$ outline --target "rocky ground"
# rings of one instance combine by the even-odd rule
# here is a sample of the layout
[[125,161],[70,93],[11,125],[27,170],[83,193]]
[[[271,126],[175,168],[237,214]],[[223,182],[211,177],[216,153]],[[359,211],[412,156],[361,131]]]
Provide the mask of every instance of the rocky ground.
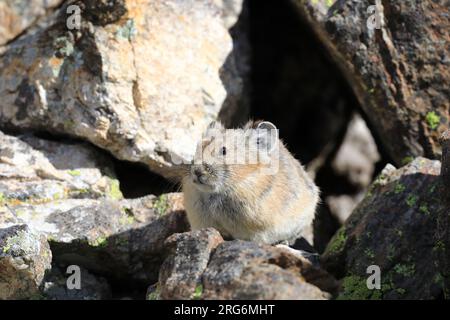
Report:
[[[369,1],[231,0],[142,1],[126,0],[66,0],[44,1],[7,0],[0,3],[0,299],[437,299],[450,297],[450,72],[448,1],[413,1],[385,0],[377,5],[380,30],[367,28]],[[312,231],[314,254],[306,257],[291,249],[237,240],[226,240],[214,229],[190,231],[178,186],[180,163],[192,159],[196,141],[210,120],[219,119],[231,128],[251,118],[261,118],[276,123],[289,150],[302,161],[323,192]],[[381,272],[379,289],[367,287],[368,266],[378,266]],[[72,30],[66,23],[73,5],[80,9],[80,24]],[[306,249],[301,238],[293,248]]]

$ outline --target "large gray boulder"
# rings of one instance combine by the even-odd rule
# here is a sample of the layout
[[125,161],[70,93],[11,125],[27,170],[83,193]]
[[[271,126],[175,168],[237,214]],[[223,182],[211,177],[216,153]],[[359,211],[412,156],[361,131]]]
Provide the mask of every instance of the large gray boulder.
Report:
[[448,125],[450,117],[448,112],[450,104],[448,85],[450,78],[448,43],[448,32],[450,25],[447,0],[426,1],[416,0],[406,1],[398,0],[374,1],[370,0],[352,1],[319,0],[315,1],[292,0],[301,16],[313,29],[317,37],[324,45],[345,76],[360,104],[390,156],[399,165],[411,157],[422,156],[435,159],[440,158],[441,150],[438,138]]
[[189,227],[183,210],[182,195],[178,193],[165,194],[158,196],[150,195],[135,199],[124,199],[110,159],[91,146],[81,143],[62,143],[29,136],[14,137],[0,133],[0,229],[25,223],[30,229],[46,236],[50,243],[55,261],[63,265],[75,264],[97,273],[118,279],[123,277],[146,282],[157,280],[159,267],[163,259],[163,244],[165,239],[173,233],[187,231]]
[[[241,110],[235,107],[243,87],[243,81],[232,54],[233,42],[227,28],[237,19],[240,1],[214,1],[210,0],[166,1],[89,1],[68,1],[56,14],[48,17],[48,26],[18,39],[6,47],[0,61],[0,125],[21,130],[32,129],[80,137],[108,150],[118,158],[146,164],[150,169],[167,177],[177,175],[173,164],[192,159],[196,142],[208,123],[222,113],[229,118]],[[70,15],[66,14],[68,5],[78,5],[81,11],[81,23],[78,28],[69,29],[66,23]],[[235,111],[220,110],[227,96],[227,89],[232,96],[224,107]]]
[[167,239],[168,256],[161,268],[159,282],[155,289],[149,294],[149,298],[170,299],[297,299],[301,300],[320,299],[327,299],[337,290],[337,283],[328,273],[314,266],[307,260],[294,254],[290,250],[238,240],[230,241],[224,241],[216,230],[211,228],[198,231],[174,235]]
[[[444,277],[439,267],[439,257],[447,245],[438,238],[438,217],[447,216],[450,211],[449,203],[443,200],[443,186],[440,176],[441,165],[439,161],[417,158],[409,164],[397,170],[392,165],[388,165],[373,184],[363,200],[353,212],[344,225],[334,236],[321,258],[324,268],[342,281],[342,289],[339,298],[346,299],[431,299],[439,297],[442,293]],[[366,282],[369,275],[366,270],[372,265],[379,266],[381,273],[381,288],[372,290],[367,287]]]

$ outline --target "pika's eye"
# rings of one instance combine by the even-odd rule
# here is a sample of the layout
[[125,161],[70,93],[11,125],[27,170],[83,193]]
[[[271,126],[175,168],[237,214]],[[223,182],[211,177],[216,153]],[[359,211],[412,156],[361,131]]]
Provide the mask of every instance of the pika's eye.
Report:
[[220,150],[220,154],[224,156],[226,155],[226,147],[222,147]]

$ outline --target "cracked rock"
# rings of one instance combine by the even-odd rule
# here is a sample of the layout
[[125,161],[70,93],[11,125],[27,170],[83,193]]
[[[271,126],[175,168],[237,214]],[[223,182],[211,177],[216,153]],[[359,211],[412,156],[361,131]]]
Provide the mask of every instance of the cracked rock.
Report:
[[41,297],[40,291],[46,271],[51,268],[52,253],[45,236],[39,234],[33,231],[26,225],[17,225],[7,228],[0,228],[0,299],[36,299]]
[[149,295],[165,299],[308,299],[328,299],[337,289],[337,283],[328,273],[312,265],[308,260],[293,254],[289,250],[238,240],[224,242],[217,231],[212,228],[173,236],[167,240],[167,245],[172,248],[160,271],[160,281],[156,289]]
[[[229,1],[198,0],[178,1],[143,1],[120,0],[114,1],[74,1],[69,4],[79,5],[82,13],[80,29],[68,30],[66,23],[66,3],[47,27],[14,41],[6,47],[0,61],[0,125],[22,130],[33,129],[83,138],[109,151],[119,159],[144,163],[152,170],[167,177],[177,175],[174,165],[192,159],[196,142],[209,122],[217,118],[221,111],[230,119],[239,110],[229,102],[225,108],[236,111],[230,112],[221,109],[227,94],[226,88],[242,82],[238,68],[233,72],[227,67],[221,70],[226,60],[235,59],[232,53],[232,39],[227,28],[237,13],[225,6]],[[236,97],[240,95],[242,84],[231,93]],[[233,4],[232,8],[241,8]]]
[[[443,185],[439,175],[441,167],[440,161],[417,158],[404,167],[397,170],[391,165],[387,166],[372,185],[364,198],[330,242],[321,258],[322,266],[337,278],[342,280],[342,290],[338,298],[347,299],[433,299],[439,297],[442,292],[444,277],[439,268],[439,257],[447,245],[438,239],[437,222],[439,216],[448,216],[450,205],[442,200]],[[366,283],[368,277],[367,268],[373,265],[379,266],[381,273],[381,290],[368,290]]]

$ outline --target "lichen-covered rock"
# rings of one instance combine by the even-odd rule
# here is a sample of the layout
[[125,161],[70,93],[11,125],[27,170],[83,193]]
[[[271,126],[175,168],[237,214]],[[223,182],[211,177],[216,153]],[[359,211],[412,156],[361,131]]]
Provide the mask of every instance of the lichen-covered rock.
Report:
[[[442,293],[443,277],[437,265],[439,252],[444,249],[445,244],[436,239],[437,219],[441,214],[448,214],[450,207],[442,199],[442,183],[439,175],[441,166],[439,161],[418,158],[397,171],[393,166],[388,165],[373,184],[365,197],[331,241],[321,259],[323,266],[330,272],[342,281],[343,289],[339,297],[343,299],[429,299],[436,298]],[[381,289],[368,290],[365,282],[369,276],[366,269],[372,265],[378,265],[381,271]]]
[[[146,164],[154,171],[166,176],[178,174],[172,168],[175,162],[191,159],[194,153],[195,143],[208,123],[217,117],[227,95],[226,88],[242,81],[238,72],[221,77],[228,83],[222,84],[220,73],[229,72],[228,68],[221,69],[227,59],[236,59],[230,53],[232,49],[232,41],[226,26],[233,12],[224,13],[224,7],[229,1],[220,2],[211,0],[165,1],[89,1],[67,2],[52,20],[48,27],[21,38],[9,45],[0,59],[0,124],[22,130],[33,129],[83,138],[109,151],[119,158]],[[79,6],[82,16],[79,29],[68,30],[66,9],[69,4]],[[233,95],[239,95],[239,89],[233,88]]]
[[[0,204],[14,206],[24,203],[42,203],[71,198],[93,198],[106,197],[116,199],[122,198],[118,181],[115,176],[111,160],[87,144],[79,143],[61,143],[29,136],[16,137],[7,135],[0,132]],[[0,206],[0,212],[5,211],[3,206]]]
[[[435,159],[440,157],[441,149],[438,141],[441,133],[448,127],[450,102],[448,87],[450,80],[450,59],[448,47],[450,24],[448,17],[448,0],[427,1],[415,0],[408,1],[396,0],[376,1],[377,5],[372,0],[352,1],[335,1],[321,0],[313,1],[293,0],[304,20],[308,22],[346,76],[362,108],[366,113],[389,154],[399,166],[406,159],[416,156],[424,156]],[[372,12],[368,14],[369,6]]]
[[34,204],[22,203],[8,208],[17,213],[20,221],[26,222],[30,227],[45,234],[49,240],[54,257],[54,261],[64,265],[76,264],[96,273],[117,278],[129,277],[137,281],[155,281],[163,258],[163,244],[165,239],[173,233],[186,231],[189,227],[181,204],[183,199],[180,194],[167,194],[157,197],[152,195],[138,199],[122,200],[100,199],[71,199],[59,200],[41,204]]
[[46,276],[42,290],[42,294],[45,299],[54,300],[100,300],[111,299],[111,289],[106,279],[91,274],[86,269],[80,268],[80,288],[73,288],[69,289],[67,285],[67,281],[70,280],[71,273],[65,273],[61,268],[53,267],[50,273]]
[[30,136],[15,137],[6,135],[0,132],[0,227],[4,228],[10,226],[23,223],[27,224],[30,228],[46,235],[51,245],[55,261],[65,264],[77,264],[97,273],[118,277],[129,274],[137,281],[153,281],[157,279],[158,271],[162,260],[164,240],[173,233],[186,231],[189,227],[184,214],[181,194],[165,194],[158,197],[152,195],[136,199],[123,199],[110,159],[90,146],[80,143],[62,143],[40,139]]
[[0,228],[0,299],[37,299],[41,297],[40,290],[42,288],[44,276],[47,270],[51,268],[52,253],[45,236],[39,234],[33,231],[27,225],[18,225],[7,228]]
[[285,249],[238,240],[225,242],[214,228],[171,236],[166,243],[170,249],[167,258],[162,266],[158,285],[150,290],[150,298],[175,299],[327,299],[337,290],[337,283],[328,273],[314,266],[307,260]]
[[1,46],[12,40],[24,32],[28,28],[33,26],[40,18],[44,17],[47,13],[60,4],[63,0],[4,0],[0,2],[0,46]]
[[219,232],[211,228],[186,233],[176,234],[170,237],[166,240],[165,244],[169,253],[167,258],[161,268],[159,276],[159,293],[161,299],[190,299],[195,296],[197,288],[202,285],[202,276],[207,266],[212,250],[216,248],[223,240]]

